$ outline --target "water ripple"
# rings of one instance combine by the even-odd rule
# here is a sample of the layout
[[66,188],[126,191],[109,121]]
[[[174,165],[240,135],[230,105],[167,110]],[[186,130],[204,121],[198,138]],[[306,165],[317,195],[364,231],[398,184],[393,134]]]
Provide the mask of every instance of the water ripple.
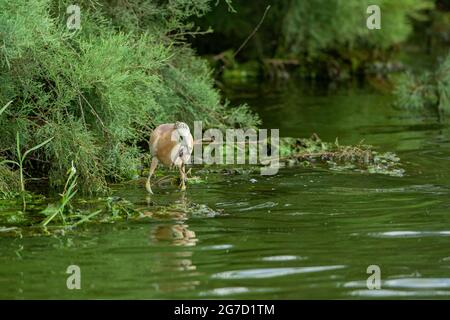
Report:
[[368,236],[379,238],[414,238],[423,237],[444,236],[450,236],[450,231],[443,231],[394,231],[382,232],[368,233]]
[[385,290],[382,289],[378,290],[358,290],[348,293],[352,296],[363,297],[377,298],[377,297],[381,298],[394,297],[429,297],[446,296],[450,296],[450,291],[412,291],[390,290]]
[[335,270],[347,267],[343,265],[336,265],[334,266],[325,266],[303,267],[279,268],[268,268],[254,269],[242,270],[228,271],[214,274],[211,278],[222,279],[256,279],[269,278],[288,275],[304,273],[320,272],[322,271]]
[[214,245],[203,247],[203,250],[225,250],[233,248],[233,245],[229,244],[223,244],[219,245]]
[[[450,278],[401,278],[397,279],[393,279],[387,280],[381,282],[381,287],[391,289],[450,289]],[[343,287],[348,288],[366,288],[366,281],[351,281],[346,283],[345,283]],[[373,291],[379,291],[378,289]]]
[[282,255],[278,256],[270,256],[264,257],[260,260],[265,261],[288,261],[301,260],[305,260],[308,258],[306,257],[297,256],[289,255]]
[[269,201],[257,205],[245,208],[239,209],[239,211],[246,211],[259,209],[270,208],[278,206],[278,203],[273,202]]
[[246,287],[224,287],[222,288],[216,288],[209,291],[202,292],[201,291],[200,296],[225,296],[239,294],[247,293],[254,292],[252,293],[263,292],[268,292],[275,291],[274,289],[270,288],[266,288],[250,289]]

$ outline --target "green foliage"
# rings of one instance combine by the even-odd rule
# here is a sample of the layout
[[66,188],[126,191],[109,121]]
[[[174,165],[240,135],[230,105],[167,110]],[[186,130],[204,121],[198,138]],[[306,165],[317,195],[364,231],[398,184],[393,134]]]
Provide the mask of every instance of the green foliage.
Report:
[[66,224],[65,211],[66,207],[70,206],[70,202],[77,192],[76,185],[77,187],[77,178],[76,169],[72,164],[71,168],[68,171],[68,177],[62,193],[60,194],[61,198],[58,204],[51,204],[44,210],[40,213],[48,216],[42,223],[43,227],[47,226],[55,217],[59,215],[63,223]]
[[[371,49],[375,48],[386,49],[407,39],[412,30],[410,18],[423,19],[420,11],[434,7],[432,1],[426,0],[399,0],[395,1],[385,0],[307,0],[305,1],[289,1],[287,14],[283,22],[282,32],[284,39],[282,51],[298,56],[316,57],[322,50],[338,50],[355,47]],[[370,30],[366,27],[367,9],[370,5],[378,5],[381,11],[382,23],[380,30]]]
[[0,163],[0,199],[6,198],[10,198],[16,195],[20,187],[20,179],[18,171],[13,171],[5,165]]
[[[281,64],[294,61],[299,64],[302,74],[313,77],[318,76],[326,77],[333,76],[333,69],[338,69],[338,73],[364,71],[367,63],[380,60],[387,60],[393,48],[408,39],[413,30],[413,23],[427,18],[425,11],[434,7],[434,0],[301,0],[285,0],[273,1],[267,0],[253,1],[235,0],[232,5],[238,13],[228,14],[226,5],[222,2],[200,21],[204,28],[211,26],[215,34],[192,40],[202,53],[213,53],[216,60],[223,60],[223,53],[230,49],[236,50],[253,31],[263,15],[267,4],[271,7],[261,27],[237,58],[241,61],[275,59]],[[366,9],[371,5],[379,5],[381,12],[381,30],[369,30],[366,25],[366,21],[369,16]],[[222,61],[227,68],[233,69],[232,65]],[[214,48],[209,44],[213,42]]]
[[165,1],[138,1],[134,2],[110,1],[95,2],[87,0],[78,2],[81,8],[81,30],[71,31],[66,28],[66,8],[72,1],[60,0],[12,1],[0,0],[0,104],[13,100],[0,119],[0,149],[4,158],[10,158],[14,155],[16,131],[20,133],[21,143],[28,148],[54,136],[52,141],[39,150],[34,150],[28,160],[36,164],[31,175],[48,175],[51,186],[64,186],[66,169],[73,160],[78,170],[80,188],[85,191],[102,192],[106,190],[108,180],[119,181],[133,177],[140,165],[143,151],[139,146],[148,138],[150,130],[159,123],[180,120],[191,123],[195,120],[204,120],[207,126],[222,126],[230,124],[230,120],[240,122],[231,124],[237,126],[252,126],[258,123],[257,118],[244,106],[237,109],[225,107],[218,92],[213,87],[210,71],[203,60],[199,59],[183,41],[181,34],[191,29],[193,24],[187,22],[190,17],[203,15],[209,7],[209,0],[193,2],[185,0]]
[[397,84],[395,88],[395,94],[397,98],[397,104],[400,106],[409,108],[419,110],[425,107],[436,106],[438,99],[436,88],[432,83],[433,74],[427,72],[417,77],[416,77],[409,73],[406,73],[400,76],[397,80]]
[[397,82],[395,90],[396,98],[396,104],[400,107],[408,109],[422,109],[431,107],[438,111],[442,115],[450,115],[450,53],[437,70],[433,73],[427,73],[417,76],[410,74],[403,75]]
[[438,95],[439,95],[439,103],[438,107],[441,112],[447,114],[445,115],[450,115],[450,53],[446,59],[441,65],[437,72],[436,79]]
[[[18,131],[16,134],[16,150],[15,160],[4,160],[0,159],[0,192],[3,196],[0,198],[11,198],[17,195],[21,194],[23,202],[25,208],[26,204],[25,198],[30,194],[27,194],[25,189],[24,164],[26,159],[29,154],[38,149],[41,148],[51,141],[53,138],[48,139],[41,143],[24,152],[22,152],[20,141],[20,136]],[[18,178],[16,178],[16,174],[4,165],[13,165],[18,167]]]
[[344,146],[339,144],[337,139],[335,143],[326,142],[322,141],[315,133],[311,138],[307,139],[289,138],[280,138],[280,155],[281,163],[287,165],[295,165],[299,164],[309,166],[316,164],[326,164],[331,170],[338,171],[354,171],[367,173],[382,174],[393,176],[403,176],[405,170],[401,168],[400,159],[392,152],[380,153],[374,150],[372,146],[368,145]]
[[11,100],[10,102],[9,102],[0,109],[0,117],[1,115],[12,102]]
[[0,163],[1,164],[11,164],[15,165],[19,168],[20,182],[20,190],[21,192],[25,192],[24,167],[24,163],[28,155],[32,152],[42,147],[51,141],[53,138],[48,139],[45,141],[41,143],[22,153],[20,142],[20,136],[18,131],[16,134],[16,161],[10,160],[5,160]]

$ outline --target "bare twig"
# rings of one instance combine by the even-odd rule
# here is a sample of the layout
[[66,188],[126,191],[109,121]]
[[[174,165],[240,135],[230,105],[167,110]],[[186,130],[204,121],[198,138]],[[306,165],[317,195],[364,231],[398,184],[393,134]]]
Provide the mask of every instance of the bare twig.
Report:
[[102,120],[98,114],[93,107],[86,98],[81,91],[78,91],[81,97],[83,98],[90,108],[93,115],[97,118],[104,129],[108,132],[108,131]]
[[266,8],[264,13],[261,19],[258,24],[253,31],[245,40],[241,45],[235,52],[233,55],[233,58],[235,58],[239,52],[243,49],[248,42],[256,33],[262,24],[266,17],[267,13],[271,6],[269,4]]

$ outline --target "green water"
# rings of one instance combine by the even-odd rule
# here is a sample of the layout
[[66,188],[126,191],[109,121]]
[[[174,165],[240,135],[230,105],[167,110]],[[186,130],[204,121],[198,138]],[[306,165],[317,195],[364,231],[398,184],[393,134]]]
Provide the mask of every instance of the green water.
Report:
[[[381,151],[394,151],[401,157],[406,174],[402,177],[331,171],[324,168],[282,168],[276,176],[264,177],[257,174],[215,176],[209,183],[190,185],[185,196],[168,186],[157,189],[153,201],[159,204],[168,204],[188,202],[205,205],[222,213],[218,215],[186,215],[111,224],[89,225],[67,235],[14,238],[0,236],[0,298],[137,298],[142,299],[165,298],[245,298],[266,299],[325,298],[402,298],[407,297],[450,298],[450,131],[448,125],[440,125],[434,116],[410,115],[391,107],[391,98],[359,87],[318,89],[300,84],[291,83],[282,87],[265,86],[235,90],[229,95],[235,102],[248,102],[262,116],[265,128],[280,128],[282,136],[309,136],[315,131],[323,140],[334,141],[337,136],[341,144],[353,144],[361,141],[378,146]],[[151,211],[143,186],[128,185],[116,188],[115,194]],[[73,263],[81,268],[81,290],[67,290],[65,269]],[[382,290],[368,290],[366,285],[368,265],[378,265],[381,270]]]

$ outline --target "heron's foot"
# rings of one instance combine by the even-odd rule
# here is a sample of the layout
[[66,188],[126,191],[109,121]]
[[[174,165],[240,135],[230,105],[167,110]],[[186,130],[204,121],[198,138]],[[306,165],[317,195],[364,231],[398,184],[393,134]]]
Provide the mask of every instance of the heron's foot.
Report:
[[153,192],[151,188],[150,182],[148,181],[147,181],[145,186],[147,191],[148,191],[149,194],[153,194]]
[[186,185],[184,181],[182,181],[182,183],[180,185],[180,189],[181,191],[185,191],[186,189]]

